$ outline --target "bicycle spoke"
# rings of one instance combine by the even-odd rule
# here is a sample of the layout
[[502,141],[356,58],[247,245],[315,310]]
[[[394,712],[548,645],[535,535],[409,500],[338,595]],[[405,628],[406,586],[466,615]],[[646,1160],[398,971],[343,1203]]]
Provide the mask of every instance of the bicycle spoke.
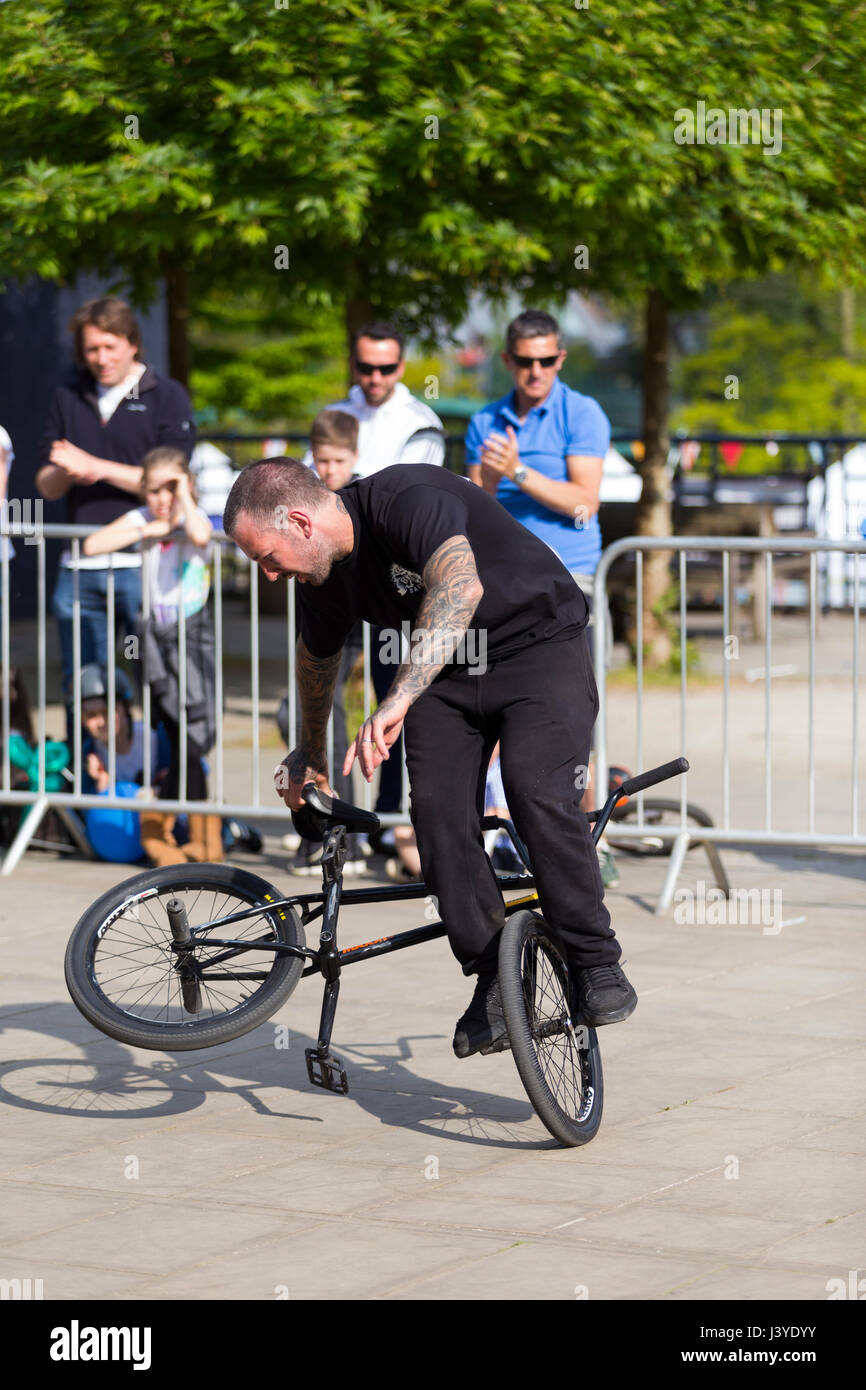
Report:
[[584,1055],[575,1034],[564,966],[553,953],[554,948],[541,936],[527,939],[522,971],[528,1018],[539,1068],[555,1102],[572,1120],[580,1117],[585,1104],[587,1079]]
[[[95,947],[92,965],[93,982],[108,1001],[132,1019],[177,1026],[224,1016],[247,1003],[268,979],[276,961],[270,952],[256,952],[255,942],[277,940],[277,933],[265,907],[258,908],[250,918],[233,925],[230,933],[236,941],[250,941],[250,949],[235,948],[235,956],[243,958],[243,968],[206,975],[208,957],[223,954],[226,948],[211,944],[204,934],[210,922],[233,913],[258,906],[223,889],[194,886],[146,892],[140,899],[125,902],[121,910],[103,926]],[[182,899],[190,924],[200,923],[204,933],[196,938],[193,954],[200,988],[201,1009],[193,1016],[184,1008],[182,983],[165,905],[171,896]]]

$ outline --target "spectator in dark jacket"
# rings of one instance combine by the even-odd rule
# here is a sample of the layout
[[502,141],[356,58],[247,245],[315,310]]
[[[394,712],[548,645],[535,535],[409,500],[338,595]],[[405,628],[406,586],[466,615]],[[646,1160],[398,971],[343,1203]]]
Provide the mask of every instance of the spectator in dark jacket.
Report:
[[[157,445],[174,445],[188,457],[195,443],[195,431],[189,397],[180,383],[160,376],[141,360],[141,334],[133,312],[122,300],[110,297],[92,300],[81,306],[70,322],[80,369],[54,392],[41,447],[42,464],[35,478],[38,491],[48,500],[67,498],[67,523],[105,526],[129,510],[131,497],[139,494],[143,454]],[[73,613],[76,573],[81,615],[81,664],[107,665],[106,601],[109,563],[108,556],[80,557],[76,565],[71,544],[62,554],[52,605],[59,629],[70,742],[72,737]],[[114,556],[116,620],[121,632],[133,634],[141,600],[140,555],[128,550]]]

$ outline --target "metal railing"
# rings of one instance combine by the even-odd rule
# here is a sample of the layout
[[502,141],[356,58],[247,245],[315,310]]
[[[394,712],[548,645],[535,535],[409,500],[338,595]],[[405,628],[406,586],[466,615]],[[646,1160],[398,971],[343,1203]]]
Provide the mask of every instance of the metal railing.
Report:
[[[866,594],[865,542],[794,538],[673,537],[667,538],[627,537],[604,550],[596,573],[594,650],[600,707],[594,738],[598,786],[607,786],[611,751],[622,757],[622,748],[615,749],[604,657],[608,616],[607,599],[611,569],[625,554],[635,556],[633,599],[636,678],[634,710],[635,758],[638,769],[647,764],[644,604],[644,558],[647,552],[664,551],[677,554],[679,654],[678,734],[666,732],[667,757],[677,752],[690,760],[693,776],[701,757],[690,721],[687,604],[689,553],[721,555],[722,639],[719,783],[720,825],[695,827],[687,825],[688,773],[679,780],[680,825],[653,825],[644,817],[644,793],[636,797],[637,820],[616,825],[616,838],[638,841],[648,835],[673,842],[668,871],[656,911],[669,908],[689,842],[820,847],[866,846],[866,834],[859,827],[859,703],[861,591]],[[839,551],[853,556],[851,627],[850,756],[850,821],[847,829],[819,829],[816,822],[816,781],[819,769],[816,718],[816,634],[819,589],[818,556]],[[800,554],[808,557],[808,603],[807,607],[808,673],[805,743],[806,783],[802,824],[784,830],[774,825],[773,568],[775,554]],[[730,559],[739,554],[763,557],[761,593],[764,668],[763,735],[760,765],[763,781],[763,823],[744,823],[733,814],[730,644],[734,598]]]
[[[169,812],[209,812],[237,818],[285,818],[287,831],[291,829],[290,817],[270,783],[263,800],[259,752],[262,720],[259,570],[254,564],[249,569],[249,742],[254,755],[249,798],[226,795],[225,597],[223,580],[225,551],[235,552],[234,543],[219,531],[212,534],[212,608],[215,645],[215,743],[209,752],[210,796],[205,802],[187,798],[186,620],[182,601],[178,607],[179,740],[179,796],[160,800],[152,791],[153,769],[150,738],[144,737],[142,795],[133,802],[117,794],[115,713],[116,695],[115,569],[113,556],[107,556],[107,597],[105,609],[109,788],[104,795],[83,791],[82,735],[80,570],[74,568],[81,556],[81,540],[97,528],[45,524],[36,535],[12,524],[3,533],[37,546],[36,685],[35,732],[38,762],[37,786],[34,790],[12,788],[10,758],[10,682],[5,674],[0,695],[0,804],[32,806],[5,856],[0,874],[9,874],[21,858],[47,808],[57,809],[79,846],[86,852],[90,849],[80,826],[64,810],[116,809]],[[46,542],[59,539],[69,543],[73,570],[73,650],[70,790],[61,792],[47,789],[45,758],[48,669]],[[289,748],[296,747],[300,733],[295,682],[295,648],[296,626],[294,585],[288,585],[285,624],[275,623],[286,643],[285,689],[288,697]],[[10,560],[5,553],[0,561],[0,664],[4,673],[10,672]],[[379,815],[384,826],[408,822],[408,782],[404,761],[400,810]],[[370,716],[370,630],[364,625],[363,718]],[[150,729],[152,706],[151,685],[144,679],[130,682],[140,688],[144,729]],[[374,787],[362,780],[358,804],[372,810]],[[334,733],[332,716],[328,723],[327,752],[333,774]],[[148,620],[147,596],[144,592],[142,616]],[[275,753],[274,766],[283,754]]]
[[[594,637],[600,705],[595,737],[597,786],[606,787],[610,755],[625,757],[611,736],[610,701],[602,655],[607,639],[607,596],[612,568],[623,556],[634,555],[636,682],[634,707],[635,765],[639,771],[653,759],[645,729],[645,678],[643,613],[645,553],[655,550],[676,552],[679,581],[679,697],[666,693],[665,739],[660,758],[679,752],[693,763],[693,778],[703,765],[696,744],[688,665],[688,584],[690,555],[709,553],[720,557],[722,639],[731,632],[736,595],[731,560],[742,553],[757,560],[762,575],[764,685],[761,753],[763,817],[749,820],[734,812],[731,663],[722,660],[718,753],[714,752],[719,824],[698,829],[687,824],[688,777],[679,784],[680,824],[650,827],[643,815],[644,795],[637,797],[637,822],[616,824],[616,838],[639,839],[648,833],[674,844],[659,910],[668,907],[688,845],[694,840],[716,844],[748,842],[755,845],[866,846],[866,834],[859,829],[859,708],[861,591],[866,592],[865,542],[778,538],[629,538],[607,548],[597,569]],[[184,812],[209,811],[242,818],[282,818],[289,819],[269,780],[263,796],[259,748],[266,714],[262,710],[262,636],[258,568],[250,566],[248,605],[249,675],[244,696],[252,770],[249,796],[237,794],[237,771],[228,796],[226,770],[226,635],[225,556],[235,548],[220,532],[213,537],[212,609],[215,640],[215,687],[216,737],[210,759],[210,800],[192,802],[186,795],[186,711],[181,689],[179,750],[181,759],[179,797],[172,801],[146,795],[133,803],[116,795],[114,568],[109,556],[106,617],[108,683],[108,794],[88,794],[83,791],[81,700],[81,607],[77,596],[73,599],[72,779],[69,791],[47,791],[45,753],[49,648],[45,545],[51,539],[68,541],[75,561],[82,538],[94,528],[45,525],[28,542],[37,545],[36,698],[37,787],[33,790],[12,788],[9,753],[10,699],[8,679],[0,693],[0,803],[32,807],[3,863],[2,873],[12,872],[48,806],[63,811],[108,808]],[[816,631],[820,594],[819,556],[841,551],[853,556],[849,765],[851,769],[848,826],[824,828],[819,823],[815,790],[819,777],[826,777],[816,719]],[[773,570],[775,554],[801,554],[808,562],[808,605],[802,619],[808,642],[808,704],[803,737],[805,786],[799,823],[784,829],[774,823]],[[286,646],[285,681],[272,682],[288,693],[289,748],[297,744],[299,718],[294,676],[295,594],[289,584],[285,618],[269,619],[270,639]],[[4,673],[10,670],[9,558],[0,559],[0,656]],[[370,630],[364,627],[363,715],[370,716]],[[401,810],[381,816],[384,824],[397,824],[408,820],[408,785],[404,764]],[[178,637],[181,686],[184,680],[186,628],[181,607]],[[144,728],[150,727],[151,690],[145,681],[141,684]],[[145,738],[143,783],[151,786],[150,741]],[[374,789],[362,780],[359,803],[371,809]],[[668,708],[678,707],[678,750],[674,745]],[[333,770],[333,720],[328,729],[328,755]],[[78,844],[88,845],[79,827]]]

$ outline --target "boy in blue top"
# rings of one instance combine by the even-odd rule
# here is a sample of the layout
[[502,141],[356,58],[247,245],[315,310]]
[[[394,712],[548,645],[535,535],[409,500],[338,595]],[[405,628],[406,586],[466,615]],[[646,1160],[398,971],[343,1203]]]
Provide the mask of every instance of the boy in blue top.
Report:
[[[508,326],[503,360],[513,379],[513,391],[473,415],[465,440],[468,477],[497,498],[510,514],[554,550],[593,605],[593,577],[602,551],[598,511],[603,462],[610,444],[610,421],[596,401],[562,384],[558,375],[566,356],[557,320],[545,312],[529,310],[516,317]],[[619,880],[608,848],[600,847],[604,881],[609,885]]]

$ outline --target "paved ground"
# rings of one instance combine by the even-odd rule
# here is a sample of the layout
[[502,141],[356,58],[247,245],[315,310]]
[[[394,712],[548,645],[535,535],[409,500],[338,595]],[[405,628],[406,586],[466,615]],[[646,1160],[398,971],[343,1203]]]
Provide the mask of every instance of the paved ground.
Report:
[[[134,1051],[96,1033],[72,1007],[62,979],[63,948],[80,913],[128,870],[31,852],[0,889],[0,1278],[42,1279],[45,1298],[299,1298],[331,1295],[355,1299],[826,1299],[831,1278],[848,1285],[866,1270],[863,1165],[866,1101],[863,1007],[865,862],[861,852],[754,853],[745,848],[723,852],[734,887],[766,891],[764,922],[690,923],[685,899],[663,919],[652,915],[666,861],[620,858],[622,880],[609,901],[641,1003],[631,1021],[600,1032],[605,1074],[605,1115],[598,1137],[582,1150],[559,1150],[534,1116],[509,1055],[458,1062],[450,1051],[451,1031],[471,992],[442,941],[360,966],[345,976],[334,1041],[350,1072],[351,1095],[340,1098],[309,1087],[302,1053],[316,1033],[321,990],[307,979],[273,1022],[233,1043],[201,1053],[174,1056]],[[865,740],[854,772],[850,624],[825,623],[818,669],[816,827],[849,829],[852,785],[862,780]],[[793,827],[805,824],[807,686],[794,628],[773,649],[772,662],[796,667],[773,682],[773,822]],[[731,674],[732,811],[735,823],[759,826],[765,810],[763,646],[745,644]],[[696,682],[688,699],[689,797],[720,815],[720,688]],[[234,625],[234,673],[227,681],[226,788],[239,802],[250,796],[249,679],[240,625]],[[665,761],[680,751],[678,691],[648,690],[642,765]],[[422,910],[409,906],[356,908],[345,924],[345,944],[418,923]],[[636,767],[634,692],[611,689],[611,759]],[[276,618],[262,665],[262,692],[273,710],[284,685],[284,631]],[[309,880],[289,880],[275,835],[261,860],[238,858],[281,886],[310,887]],[[689,855],[680,885],[698,892],[712,877],[698,849]],[[262,803],[269,806],[269,769],[280,755],[276,735],[263,724],[271,743],[260,755]]]
[[[62,971],[64,944],[80,912],[125,871],[32,852],[0,889],[0,1193],[1,1277],[42,1279],[45,1298],[295,1299],[330,1295],[354,1299],[827,1299],[827,1283],[864,1266],[864,1033],[863,858],[847,854],[762,859],[740,850],[725,855],[735,885],[783,889],[783,927],[765,933],[762,924],[694,925],[651,914],[664,863],[621,859],[622,883],[609,898],[641,1004],[631,1021],[600,1031],[605,1071],[605,1116],[597,1139],[581,1150],[558,1149],[533,1115],[509,1055],[456,1061],[449,1039],[470,992],[443,942],[434,942],[346,974],[334,1038],[351,1076],[348,1098],[320,1092],[307,1084],[302,1051],[315,1034],[321,990],[307,979],[273,1022],[288,1025],[290,1048],[278,1051],[273,1023],[215,1050],[173,1056],[132,1050],[100,1035],[79,1016],[66,994]],[[346,944],[418,922],[419,909],[409,905],[361,908],[346,921]],[[693,888],[708,875],[702,853],[691,853],[682,883]],[[288,880],[274,839],[261,869],[284,886]]]

